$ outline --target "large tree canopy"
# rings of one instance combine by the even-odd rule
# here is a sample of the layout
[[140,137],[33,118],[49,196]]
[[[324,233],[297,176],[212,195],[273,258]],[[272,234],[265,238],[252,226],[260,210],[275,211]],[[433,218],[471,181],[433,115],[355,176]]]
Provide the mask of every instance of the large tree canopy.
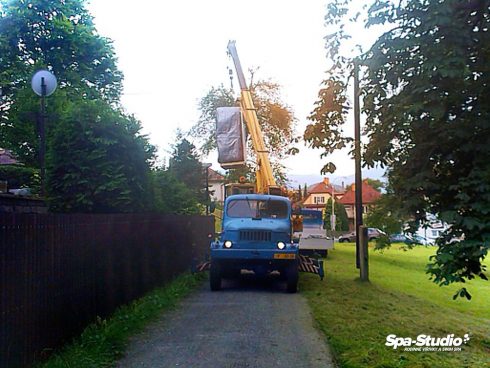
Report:
[[36,160],[37,151],[36,126],[36,113],[40,102],[31,90],[30,81],[35,71],[42,68],[50,70],[56,75],[58,82],[58,90],[49,99],[48,111],[50,120],[54,121],[63,109],[63,105],[67,100],[80,99],[88,100],[101,99],[112,104],[118,103],[121,90],[122,74],[117,68],[115,55],[110,41],[97,33],[92,18],[85,8],[83,0],[39,0],[23,1],[1,0],[0,5],[0,82],[3,96],[0,102],[0,139],[4,147],[12,149],[24,163],[33,164]]
[[70,87],[71,94],[90,98],[102,98],[111,102],[118,101],[121,90],[122,73],[116,68],[116,60],[110,40],[99,35],[95,28],[92,17],[85,8],[83,0],[36,0],[26,1],[2,0],[0,18],[0,82],[3,88],[4,95],[9,96],[28,85],[30,89],[30,80],[34,71],[39,68],[50,68],[57,76],[60,88]]
[[[400,206],[418,222],[424,222],[426,213],[436,214],[451,225],[450,229],[439,241],[439,248],[428,269],[437,284],[463,282],[476,276],[486,278],[482,261],[487,254],[490,244],[490,112],[490,72],[488,64],[490,57],[490,3],[483,0],[403,0],[398,2],[373,0],[368,8],[365,27],[383,27],[384,32],[369,49],[358,56],[357,61],[363,74],[361,78],[363,108],[366,118],[365,134],[370,138],[364,149],[364,161],[369,165],[379,163],[389,168],[388,179],[395,195],[401,199]],[[353,61],[340,47],[348,37],[349,22],[360,21],[349,8],[351,1],[339,0],[329,3],[326,23],[338,25],[338,30],[327,37],[327,47],[333,59],[333,67],[322,90],[305,137],[313,146],[324,148],[327,154],[349,142],[341,127],[347,111],[346,91]],[[464,236],[464,241],[450,244],[449,239]],[[459,295],[469,297],[466,288],[461,288]]]
[[53,132],[53,144],[48,153],[47,182],[49,204],[51,209],[58,212],[138,212],[151,210],[150,167],[154,157],[154,147],[149,144],[147,138],[140,133],[141,126],[138,121],[115,110],[102,101],[86,101],[70,105]]
[[[260,126],[263,132],[265,144],[270,153],[270,159],[274,175],[279,182],[283,183],[285,179],[284,167],[281,162],[288,156],[299,151],[292,145],[298,141],[294,134],[295,118],[292,109],[282,101],[280,94],[280,86],[276,83],[270,81],[260,80],[251,83],[250,87]],[[201,113],[199,120],[191,129],[190,134],[199,144],[200,153],[207,154],[216,148],[216,109],[220,107],[237,105],[233,91],[222,86],[212,88],[199,102],[199,109]],[[248,172],[253,171],[255,161],[255,157],[250,139],[247,140],[248,154],[251,158],[248,164]]]

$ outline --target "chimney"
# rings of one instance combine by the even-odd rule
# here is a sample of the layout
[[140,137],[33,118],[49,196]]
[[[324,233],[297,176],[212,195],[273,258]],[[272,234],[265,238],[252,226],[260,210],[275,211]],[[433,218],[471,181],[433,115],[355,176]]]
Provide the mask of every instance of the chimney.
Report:
[[329,178],[325,177],[323,180],[323,183],[328,186],[329,184]]
[[355,184],[352,184],[351,186],[351,190],[354,191],[355,191]]

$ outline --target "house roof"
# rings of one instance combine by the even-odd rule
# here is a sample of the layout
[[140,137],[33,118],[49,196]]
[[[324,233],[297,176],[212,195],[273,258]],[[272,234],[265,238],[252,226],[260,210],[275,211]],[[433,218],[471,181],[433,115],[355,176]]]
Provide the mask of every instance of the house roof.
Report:
[[225,181],[225,177],[221,174],[217,172],[210,168],[208,170],[208,180],[211,181],[223,182]]
[[18,160],[16,160],[13,154],[10,150],[0,148],[0,165],[4,165],[19,164]]
[[332,185],[330,182],[328,178],[324,178],[322,182],[317,183],[313,184],[309,187],[308,188],[308,194],[332,193],[332,186],[335,194],[339,194],[344,193],[345,190],[343,188],[336,185]]
[[[372,203],[378,199],[381,195],[381,193],[372,187],[364,180],[362,183],[362,200],[363,204],[368,204]],[[352,185],[350,190],[347,191],[344,195],[339,201],[345,205],[355,205],[355,185]]]

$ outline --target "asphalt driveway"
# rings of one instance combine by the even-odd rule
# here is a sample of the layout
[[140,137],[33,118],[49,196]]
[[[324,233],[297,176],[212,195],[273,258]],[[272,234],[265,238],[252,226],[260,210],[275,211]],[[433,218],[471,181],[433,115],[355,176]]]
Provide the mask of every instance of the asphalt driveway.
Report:
[[325,339],[313,326],[313,321],[306,302],[301,293],[293,294],[286,293],[284,285],[275,279],[257,280],[249,275],[245,275],[239,280],[225,280],[222,291],[210,292],[207,283],[197,292],[183,301],[180,307],[152,325],[142,334],[133,339],[125,357],[118,363],[118,367],[192,367],[221,368],[290,367],[335,367]]

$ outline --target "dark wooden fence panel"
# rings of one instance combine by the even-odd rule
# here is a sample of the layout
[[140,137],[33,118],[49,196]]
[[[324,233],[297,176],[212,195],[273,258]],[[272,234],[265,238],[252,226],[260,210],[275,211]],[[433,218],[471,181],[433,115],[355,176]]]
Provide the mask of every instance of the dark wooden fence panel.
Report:
[[213,218],[200,216],[168,216],[149,214],[77,215],[0,214],[0,367],[27,366],[67,341],[82,331],[85,326],[99,317],[106,317],[120,305],[125,304],[150,290],[167,282],[175,276],[189,269],[194,259],[202,259],[209,248],[208,234],[214,231]]

